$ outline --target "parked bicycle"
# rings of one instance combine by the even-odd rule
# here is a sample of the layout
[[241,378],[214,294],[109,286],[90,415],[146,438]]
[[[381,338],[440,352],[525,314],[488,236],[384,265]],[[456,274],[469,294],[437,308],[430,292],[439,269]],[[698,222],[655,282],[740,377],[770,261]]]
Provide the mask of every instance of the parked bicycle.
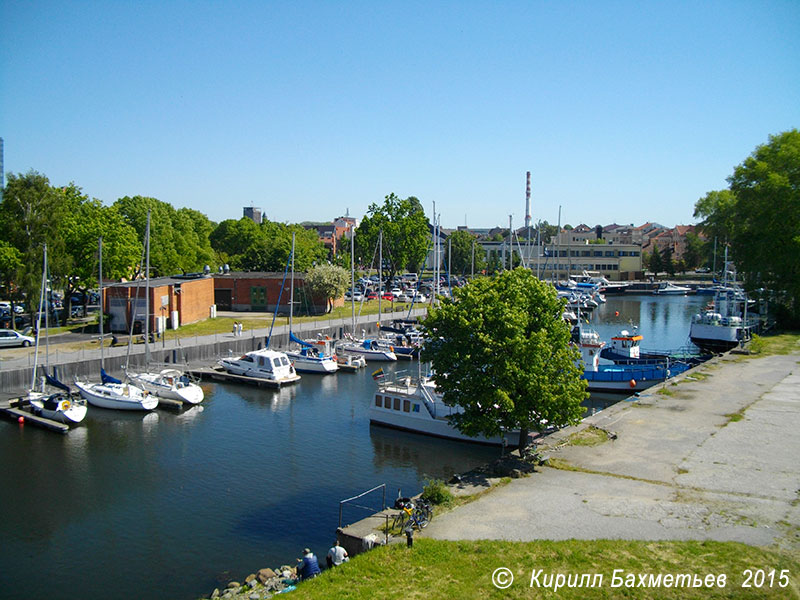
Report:
[[433,509],[428,503],[422,500],[414,501],[409,498],[398,498],[395,502],[394,507],[400,511],[394,518],[389,531],[398,532],[404,532],[409,526],[418,530],[425,528],[433,517]]

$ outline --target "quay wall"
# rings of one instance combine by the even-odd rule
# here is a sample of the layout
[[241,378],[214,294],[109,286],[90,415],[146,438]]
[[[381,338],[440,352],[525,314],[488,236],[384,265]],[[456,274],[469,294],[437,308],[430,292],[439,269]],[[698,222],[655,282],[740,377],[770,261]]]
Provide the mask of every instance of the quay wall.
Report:
[[[212,365],[223,356],[236,355],[265,347],[269,329],[257,329],[243,332],[240,337],[234,337],[232,333],[219,334],[194,338],[182,338],[179,344],[176,340],[158,341],[150,344],[150,363],[176,363],[203,366]],[[55,353],[51,346],[50,353],[50,367],[57,366],[59,378],[68,384],[79,378],[98,379],[101,365],[99,350]],[[339,339],[352,330],[352,319],[333,319],[329,320],[298,323],[292,329],[297,337],[309,339],[321,335]],[[14,366],[5,361],[0,372],[0,392],[4,395],[18,395],[24,393],[31,385],[32,366]],[[128,346],[104,348],[104,369],[111,375],[120,375],[128,359]],[[369,315],[356,318],[356,335],[374,335],[378,333],[377,315]],[[276,349],[286,349],[289,344],[288,326],[274,327],[269,347]],[[145,349],[142,343],[131,346],[129,364],[132,368],[145,366]],[[408,311],[383,314],[382,321],[388,325],[394,319],[408,318]],[[425,308],[412,311],[411,317],[419,317],[427,313]],[[44,361],[44,352],[40,347],[40,359]]]

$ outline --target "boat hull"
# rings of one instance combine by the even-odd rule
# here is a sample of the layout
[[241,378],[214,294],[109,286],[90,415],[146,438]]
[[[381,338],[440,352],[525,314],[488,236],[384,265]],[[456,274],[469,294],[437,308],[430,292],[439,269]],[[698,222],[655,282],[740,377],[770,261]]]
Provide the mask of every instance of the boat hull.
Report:
[[594,392],[631,393],[642,391],[665,381],[671,377],[688,370],[689,364],[676,363],[668,366],[664,364],[660,365],[623,365],[617,366],[603,365],[596,371],[585,371],[583,377],[587,382],[587,389]]
[[77,382],[75,384],[83,398],[91,405],[102,408],[118,410],[142,410],[147,411],[155,409],[159,403],[156,395],[146,394],[140,389],[128,384],[92,384]]
[[172,375],[172,384],[169,383],[169,379],[165,379],[164,373],[141,373],[134,375],[130,375],[131,380],[139,387],[148,392],[162,398],[176,400],[190,404],[199,404],[204,398],[204,393],[201,387],[195,383],[179,381],[180,373]]
[[[87,408],[86,404],[83,400],[59,395],[54,402],[47,402],[48,397],[40,394],[39,397],[29,396],[29,402],[34,413],[39,416],[68,425],[80,423],[85,417],[87,413]],[[49,409],[54,403],[55,407]]]

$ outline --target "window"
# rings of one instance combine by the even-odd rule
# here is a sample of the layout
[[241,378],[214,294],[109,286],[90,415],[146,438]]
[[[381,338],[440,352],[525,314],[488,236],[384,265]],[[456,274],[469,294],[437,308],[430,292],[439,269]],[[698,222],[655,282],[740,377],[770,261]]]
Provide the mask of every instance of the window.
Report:
[[420,411],[420,405],[416,403],[413,406],[413,408],[412,412],[417,413],[421,412]]
[[382,396],[378,395],[376,395],[375,400],[375,406],[377,407],[381,407],[382,405]]
[[607,257],[614,257],[614,252],[613,250],[611,251],[605,251],[605,254],[603,254]]
[[250,299],[251,309],[255,311],[266,311],[267,307],[266,292],[266,287],[260,286],[251,286],[250,291]]
[[394,398],[394,410],[400,410],[401,403],[401,399],[399,398]]
[[387,396],[385,397],[384,398],[384,408],[389,409],[391,409],[391,398]]
[[403,401],[403,411],[407,413],[410,412],[410,400],[407,400],[407,399]]

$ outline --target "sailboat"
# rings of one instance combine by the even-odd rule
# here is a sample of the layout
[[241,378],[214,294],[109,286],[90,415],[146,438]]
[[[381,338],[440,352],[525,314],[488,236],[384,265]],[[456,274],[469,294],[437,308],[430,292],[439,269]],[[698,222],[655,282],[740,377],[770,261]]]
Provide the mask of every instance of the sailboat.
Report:
[[289,310],[289,340],[299,345],[299,349],[286,351],[286,355],[293,364],[296,371],[300,372],[323,373],[333,373],[339,369],[336,361],[331,354],[327,354],[315,345],[297,338],[292,331],[293,322],[294,288],[295,233],[293,231],[292,235],[291,266],[291,280]]
[[[34,413],[40,416],[66,424],[75,424],[80,422],[86,417],[87,409],[85,401],[78,396],[74,397],[70,388],[58,380],[54,373],[52,377],[45,371],[39,391],[35,387],[35,382],[38,366],[38,357],[39,341],[41,333],[41,318],[43,310],[45,315],[45,336],[47,352],[46,357],[46,363],[49,359],[48,309],[45,305],[45,299],[48,279],[47,256],[47,247],[45,244],[44,251],[42,283],[37,324],[36,346],[31,386],[27,399]],[[46,384],[58,390],[54,392],[46,391]]]
[[102,236],[99,241],[99,271],[100,293],[100,341],[101,383],[95,383],[75,381],[75,385],[84,399],[91,405],[103,408],[123,410],[154,410],[158,404],[157,397],[148,393],[140,388],[110,376],[104,371],[104,341],[103,337],[104,303],[102,284]]
[[204,398],[204,392],[198,384],[190,380],[187,375],[174,367],[170,367],[157,371],[150,371],[149,333],[150,311],[150,284],[149,273],[150,251],[150,211],[148,210],[145,238],[146,267],[145,306],[145,333],[144,337],[146,370],[142,372],[131,372],[126,367],[126,374],[132,383],[161,398],[177,400],[189,404],[199,404]]
[[[397,361],[397,357],[392,347],[387,347],[378,340],[374,339],[369,339],[359,340],[355,339],[353,332],[348,339],[338,343],[336,347],[337,356],[357,356],[361,357],[365,360],[382,361]],[[354,263],[354,239],[355,231],[351,228],[351,289],[355,290]],[[355,331],[355,303],[352,301],[352,327],[354,333]],[[380,244],[382,250],[382,230],[379,235]],[[379,312],[381,308],[381,294],[379,294]],[[382,262],[382,254],[379,261]],[[380,270],[382,265],[378,265]],[[382,281],[378,284],[381,285]]]

